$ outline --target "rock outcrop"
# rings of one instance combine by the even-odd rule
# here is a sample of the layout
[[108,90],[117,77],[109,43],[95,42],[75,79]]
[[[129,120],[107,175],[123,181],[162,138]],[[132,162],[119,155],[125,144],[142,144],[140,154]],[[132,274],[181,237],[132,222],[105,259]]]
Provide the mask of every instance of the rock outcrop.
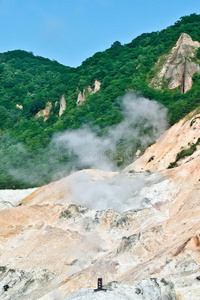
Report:
[[44,269],[39,268],[31,272],[25,272],[19,269],[9,269],[5,266],[0,266],[0,280],[1,284],[0,289],[0,299],[22,299],[26,300],[33,299],[37,299],[38,294],[37,290],[40,285],[43,285],[43,287],[48,289],[51,283],[54,278],[55,274],[51,273]]
[[60,117],[62,115],[66,108],[66,101],[64,95],[62,95],[60,100],[60,104],[59,115]]
[[50,101],[48,101],[44,110],[41,110],[37,113],[35,117],[37,118],[39,117],[43,117],[45,122],[48,118],[49,117],[52,106],[52,105]]
[[154,88],[161,89],[164,83],[170,89],[176,88],[180,86],[181,88],[181,92],[184,93],[191,89],[193,81],[192,79],[195,72],[200,73],[200,65],[192,60],[195,59],[197,51],[200,46],[200,43],[196,41],[193,41],[191,37],[186,33],[182,33],[176,45],[169,54],[164,56],[160,57],[157,63],[154,68],[154,71],[157,71],[155,77],[151,80],[150,86]]
[[83,93],[80,91],[77,98],[76,104],[79,105],[83,104],[84,103],[86,99],[85,94],[85,90],[84,88]]
[[23,108],[23,106],[18,104],[16,104],[16,107],[22,110]]
[[35,188],[31,188],[33,189],[17,190],[0,190],[0,209],[4,209],[5,208],[17,206],[22,200],[30,194],[31,194],[37,189]]
[[89,86],[85,89],[83,89],[83,92],[80,91],[77,98],[76,104],[79,105],[83,104],[86,100],[86,93],[90,94],[90,95],[95,93],[100,90],[101,83],[99,81],[95,80],[94,87],[94,89],[91,88],[91,86]]
[[[126,170],[134,170],[137,172],[149,171],[154,172],[160,171],[168,169],[171,163],[176,162],[177,166],[184,166],[186,169],[186,164],[193,161],[194,159],[198,160],[200,153],[199,136],[200,138],[200,113],[199,108],[181,120],[169,129],[159,138],[155,144],[148,148],[142,156],[126,168]],[[186,152],[184,156],[184,151]]]
[[147,300],[160,300],[165,299],[178,300],[175,294],[174,287],[172,283],[168,282],[164,279],[158,280],[155,277],[150,279],[141,281],[141,283],[134,287],[129,285],[127,285],[117,282],[113,282],[105,286],[103,286],[104,290],[96,292],[92,289],[86,290],[79,292],[72,296],[66,299],[71,300],[77,300],[75,299],[84,300],[95,300],[99,299],[106,300],[131,300],[129,299],[138,300],[144,299]]
[[96,80],[95,79],[94,88],[92,91],[92,93],[95,93],[100,90],[101,82],[100,82]]

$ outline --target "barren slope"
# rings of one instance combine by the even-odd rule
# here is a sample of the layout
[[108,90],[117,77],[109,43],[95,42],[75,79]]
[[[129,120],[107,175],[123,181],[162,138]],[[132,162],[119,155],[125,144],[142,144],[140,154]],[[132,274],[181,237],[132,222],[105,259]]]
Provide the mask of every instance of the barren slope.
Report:
[[[20,206],[0,210],[0,255],[1,259],[0,276],[0,299],[65,299],[101,299],[103,291],[95,294],[91,288],[96,288],[97,277],[102,277],[108,291],[104,293],[106,299],[118,299],[120,295],[125,299],[191,299],[200,299],[200,293],[198,276],[200,276],[200,199],[199,191],[200,166],[199,145],[191,155],[177,161],[178,167],[167,169],[168,165],[175,160],[179,152],[189,147],[198,140],[200,131],[199,114],[195,112],[171,128],[136,161],[121,173],[95,170],[86,170],[75,173],[66,178],[38,189],[22,201]],[[99,191],[104,189],[104,193],[99,196]],[[115,280],[119,283],[108,284]]]

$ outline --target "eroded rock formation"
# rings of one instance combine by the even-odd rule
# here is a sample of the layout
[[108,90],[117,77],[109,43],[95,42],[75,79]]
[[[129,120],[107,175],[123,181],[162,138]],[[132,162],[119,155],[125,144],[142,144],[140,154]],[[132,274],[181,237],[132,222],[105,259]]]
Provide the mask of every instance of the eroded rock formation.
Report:
[[[198,160],[200,153],[200,145],[198,139],[200,136],[200,115],[199,108],[181,120],[164,133],[157,141],[157,142],[147,149],[143,155],[132,164],[125,169],[128,170],[134,170],[137,172],[149,171],[154,172],[165,170],[170,166],[170,164],[176,161],[177,166],[182,166],[186,169],[186,164],[190,162],[192,164],[194,159]],[[184,150],[190,150],[188,154],[184,155]],[[177,156],[180,156],[181,151],[183,153],[183,157],[182,154],[179,160]]]
[[64,95],[62,95],[60,101],[60,102],[59,116],[61,116],[66,108],[66,101]]
[[86,100],[85,95],[85,90],[84,88],[83,93],[80,91],[77,98],[76,104],[79,105],[83,104],[85,101]]
[[18,104],[16,104],[16,107],[22,110],[23,108],[23,106]]
[[51,102],[49,100],[46,105],[45,109],[38,112],[35,117],[44,117],[44,121],[46,121],[48,118],[49,117],[52,106]]
[[89,93],[90,95],[95,93],[100,90],[101,83],[99,81],[95,80],[94,87],[94,89],[91,88],[91,86],[89,86],[85,89],[83,89],[83,92],[80,91],[77,98],[76,104],[79,105],[83,104],[86,100],[86,93]]
[[20,189],[22,190],[0,190],[0,209],[17,206],[22,200],[30,194],[34,192],[37,189],[24,189],[26,190]]
[[92,92],[95,93],[100,90],[101,82],[100,82],[96,80],[95,79],[94,88]]
[[182,33],[180,37],[175,46],[169,54],[164,56],[160,57],[157,63],[154,68],[156,72],[155,77],[151,80],[150,86],[154,88],[161,89],[164,83],[170,89],[176,88],[180,86],[181,88],[181,92],[184,93],[188,91],[192,86],[193,81],[192,80],[193,76],[196,72],[200,73],[200,65],[194,61],[197,51],[200,46],[200,43],[196,41],[193,41],[191,37],[186,33]]

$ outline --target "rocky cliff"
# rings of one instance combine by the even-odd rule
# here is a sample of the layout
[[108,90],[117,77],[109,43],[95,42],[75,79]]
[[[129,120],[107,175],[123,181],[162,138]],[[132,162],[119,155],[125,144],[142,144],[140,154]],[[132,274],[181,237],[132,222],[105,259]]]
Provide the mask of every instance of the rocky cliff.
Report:
[[196,41],[193,41],[191,37],[186,33],[182,33],[179,39],[176,44],[173,48],[171,52],[167,55],[160,57],[153,70],[156,74],[149,85],[154,88],[161,89],[165,84],[169,89],[173,89],[179,87],[181,88],[181,92],[184,93],[191,89],[193,81],[192,79],[195,72],[200,73],[200,68],[199,61],[195,59],[197,51],[200,46],[200,43]]
[[[0,299],[81,299],[152,299],[195,300],[200,298],[200,199],[199,195],[200,161],[198,139],[200,134],[199,113],[195,111],[165,132],[163,136],[132,164],[121,172],[108,172],[97,170],[85,170],[77,172],[61,180],[35,190],[32,194],[28,196],[17,206],[0,210],[0,254],[1,258],[0,275]],[[93,292],[99,277],[103,278],[105,291]],[[195,145],[191,152],[177,160],[182,150],[187,150]],[[175,168],[168,168],[171,162],[176,162]]]
[[62,115],[66,108],[66,101],[64,95],[62,95],[60,100],[60,104],[59,115],[60,117]]
[[41,110],[37,113],[35,117],[38,118],[38,117],[42,117],[44,118],[44,122],[45,121],[49,118],[50,112],[52,108],[52,105],[50,101],[48,101],[46,105],[45,109]]
[[87,97],[86,96],[87,92],[90,96],[91,95],[95,93],[100,90],[101,83],[97,80],[96,79],[94,83],[94,87],[92,90],[91,86],[86,87],[88,88],[83,89],[83,92],[80,91],[77,98],[76,104],[79,105],[83,104],[86,100]]

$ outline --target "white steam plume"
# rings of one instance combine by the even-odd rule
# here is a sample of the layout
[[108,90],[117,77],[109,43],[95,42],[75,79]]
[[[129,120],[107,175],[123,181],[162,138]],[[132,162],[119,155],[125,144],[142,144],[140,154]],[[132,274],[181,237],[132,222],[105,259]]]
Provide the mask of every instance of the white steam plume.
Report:
[[[77,130],[67,130],[65,133],[55,134],[49,146],[39,151],[41,152],[36,161],[31,161],[28,151],[19,143],[13,146],[15,151],[12,151],[13,155],[13,160],[8,160],[4,154],[3,149],[0,149],[0,156],[4,158],[4,164],[9,169],[9,173],[16,179],[33,184],[39,182],[49,174],[49,180],[52,179],[52,169],[56,173],[53,180],[56,180],[69,174],[72,168],[76,169],[95,168],[106,170],[116,170],[117,168],[114,162],[118,156],[125,161],[133,160],[134,155],[138,148],[144,150],[147,146],[155,141],[166,129],[168,125],[167,118],[167,109],[156,101],[152,101],[129,93],[122,98],[123,115],[124,117],[122,122],[110,128],[104,136],[99,136],[97,133],[86,127],[81,128]],[[148,199],[138,196],[141,190],[146,184],[146,175],[142,176],[127,176],[124,174],[114,176],[111,180],[104,179],[95,181],[89,175],[82,172],[76,172],[69,180],[71,192],[70,202],[99,210],[111,208],[121,212],[130,209],[137,209],[148,205]],[[71,152],[71,160],[68,159]]]
[[124,174],[117,173],[112,173],[113,176],[110,178],[97,179],[93,180],[92,176],[91,176],[83,171],[75,172],[75,173],[69,177],[68,181],[70,188],[71,195],[68,201],[74,204],[79,205],[92,209],[99,210],[103,210],[112,209],[119,212],[128,211],[126,210],[135,209],[135,210],[151,206],[150,205],[149,200],[143,196],[140,198],[139,192],[145,185],[154,184],[160,180],[160,176],[156,176],[156,179],[146,173],[136,174],[131,174],[131,176]]
[[159,103],[155,101],[151,101],[142,97],[137,97],[133,94],[129,93],[122,98],[122,102],[124,119],[121,123],[108,130],[107,134],[102,137],[98,135],[90,129],[86,127],[81,128],[77,130],[68,130],[64,133],[55,135],[53,140],[59,147],[61,146],[77,156],[77,164],[79,168],[99,168],[105,170],[113,170],[114,166],[112,161],[110,158],[117,155],[116,151],[121,148],[123,152],[123,158],[127,158],[131,155],[136,152],[137,148],[134,148],[138,145],[143,149],[156,140],[166,129],[168,125],[167,118],[167,109]]
[[[167,109],[162,105],[155,101],[151,101],[142,97],[137,97],[133,94],[129,93],[122,98],[122,102],[124,119],[121,123],[110,128],[104,136],[99,136],[89,128],[85,127],[72,131],[67,131],[54,137],[53,142],[60,148],[64,148],[76,155],[76,167],[81,168],[95,168],[112,171],[116,169],[110,154],[116,157],[116,152],[119,151],[119,146],[121,146],[124,157],[135,154],[138,146],[144,149],[153,142],[166,130],[168,125],[167,118]],[[146,186],[157,184],[161,180],[165,180],[159,176],[150,176],[146,173],[142,174],[133,174],[130,176],[123,173],[113,173],[112,178],[93,180],[90,175],[82,171],[73,174],[68,180],[71,192],[70,202],[90,208],[98,210],[111,209],[122,212],[131,209],[139,209],[151,206],[150,201],[148,197],[140,196],[140,191]],[[132,149],[136,150],[133,153]]]

